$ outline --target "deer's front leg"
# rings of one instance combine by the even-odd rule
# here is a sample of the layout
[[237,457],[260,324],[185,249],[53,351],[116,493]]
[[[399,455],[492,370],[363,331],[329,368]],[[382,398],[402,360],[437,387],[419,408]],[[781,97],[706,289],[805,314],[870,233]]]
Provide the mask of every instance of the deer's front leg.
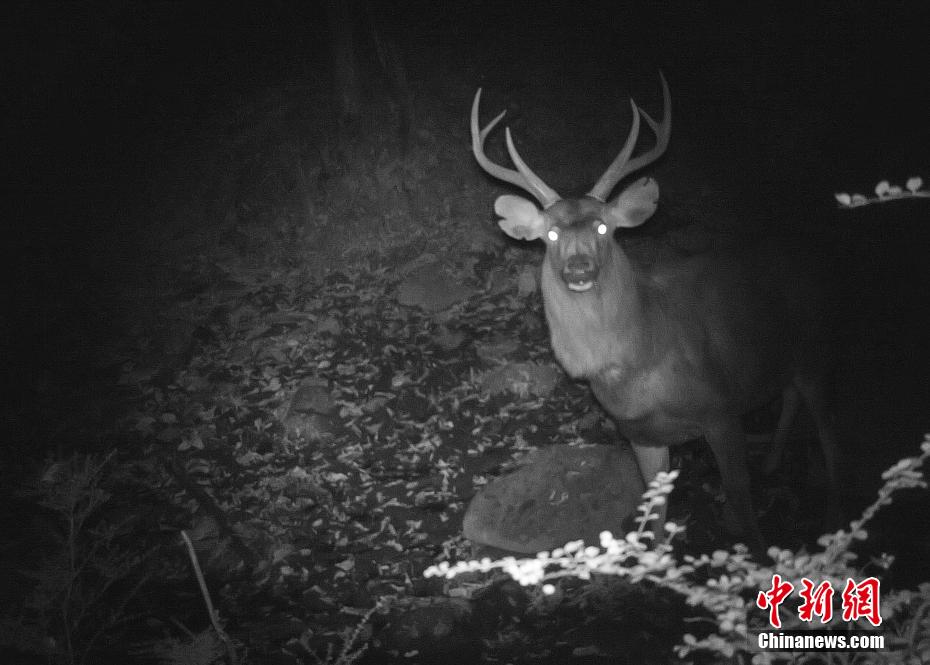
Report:
[[765,554],[765,548],[751,500],[751,487],[746,455],[747,449],[745,433],[738,417],[724,417],[710,424],[705,430],[705,437],[716,459],[726,497],[725,509],[729,514],[729,521],[733,522],[744,538],[752,553],[757,556]]
[[[647,486],[661,470],[666,472],[670,470],[670,459],[669,448],[665,446],[638,445],[632,442],[632,447],[644,482]],[[664,525],[666,520],[667,510],[667,503],[658,507],[656,520],[651,526],[656,538],[656,542],[662,542],[665,537]]]

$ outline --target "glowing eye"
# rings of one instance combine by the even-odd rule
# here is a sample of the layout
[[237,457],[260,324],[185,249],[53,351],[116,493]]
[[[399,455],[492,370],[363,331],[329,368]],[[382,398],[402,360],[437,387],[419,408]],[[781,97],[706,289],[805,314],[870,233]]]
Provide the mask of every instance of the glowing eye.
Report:
[[548,239],[553,242],[556,242],[558,239],[558,232],[554,229],[550,229],[547,234]]
[[608,229],[606,224],[602,222],[602,223],[598,224],[597,229],[597,233],[600,235],[604,235],[606,234]]

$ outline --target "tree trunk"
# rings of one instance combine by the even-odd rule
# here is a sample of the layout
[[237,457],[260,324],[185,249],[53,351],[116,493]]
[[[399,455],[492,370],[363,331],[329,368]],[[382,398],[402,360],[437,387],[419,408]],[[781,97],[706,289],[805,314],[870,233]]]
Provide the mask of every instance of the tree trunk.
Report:
[[330,34],[330,48],[332,60],[333,84],[340,120],[354,121],[360,116],[360,88],[358,66],[353,37],[352,0],[326,0],[326,16]]

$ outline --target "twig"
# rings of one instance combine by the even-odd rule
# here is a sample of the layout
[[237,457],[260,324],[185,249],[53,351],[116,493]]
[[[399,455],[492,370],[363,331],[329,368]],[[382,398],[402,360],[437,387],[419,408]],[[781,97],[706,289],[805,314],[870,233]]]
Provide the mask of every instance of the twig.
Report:
[[217,635],[223,642],[226,648],[228,658],[230,665],[238,665],[238,661],[235,649],[231,639],[221,626],[218,619],[218,614],[214,607],[195,551],[192,543],[186,531],[182,530],[181,535],[187,547],[188,552],[210,619],[212,625]]

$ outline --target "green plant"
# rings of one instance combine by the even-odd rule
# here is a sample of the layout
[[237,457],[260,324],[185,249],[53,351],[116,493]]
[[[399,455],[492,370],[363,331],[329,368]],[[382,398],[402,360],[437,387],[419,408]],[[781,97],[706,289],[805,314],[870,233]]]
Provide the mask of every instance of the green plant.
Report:
[[351,665],[359,660],[367,650],[369,646],[367,640],[370,635],[368,622],[375,613],[387,611],[393,597],[385,596],[380,598],[376,604],[359,617],[358,621],[354,627],[347,627],[342,633],[342,647],[337,654],[332,643],[328,644],[326,651],[325,658],[321,658],[312,648],[304,635],[301,641],[302,645],[318,665]]
[[29,562],[14,571],[24,586],[30,587],[19,600],[6,599],[0,617],[0,643],[22,652],[43,655],[50,663],[86,663],[99,641],[123,620],[126,606],[147,579],[137,574],[143,556],[121,543],[130,529],[132,517],[115,522],[105,517],[102,510],[110,502],[111,494],[102,487],[112,454],[102,458],[78,455],[49,464],[33,486],[21,494],[35,500],[47,519],[33,527],[41,530],[46,543]]
[[856,193],[851,194],[844,192],[839,192],[834,194],[840,208],[854,208],[877,203],[881,203],[908,198],[930,198],[930,190],[923,189],[923,181],[918,175],[908,179],[904,188],[891,184],[886,180],[879,182],[874,189],[875,197],[869,197]]
[[[646,526],[657,517],[656,508],[666,501],[678,472],[660,475],[650,483],[637,517],[638,528],[619,540],[607,531],[600,535],[600,547],[586,546],[578,540],[550,552],[540,552],[535,558],[465,561],[450,565],[445,561],[425,571],[427,576],[444,576],[450,579],[463,572],[501,570],[523,585],[539,585],[543,594],[552,594],[556,589],[552,582],[562,576],[589,579],[594,575],[618,576],[634,582],[648,582],[680,593],[687,605],[706,609],[714,619],[695,618],[695,622],[706,624],[707,629],[700,637],[688,632],[675,650],[679,658],[685,659],[698,652],[712,652],[717,658],[748,660],[753,631],[769,627],[758,619],[757,598],[759,591],[769,588],[776,573],[799,589],[803,578],[830,582],[833,588],[842,589],[845,582],[860,575],[852,547],[867,536],[866,526],[880,508],[891,503],[894,491],[928,486],[919,468],[930,455],[930,433],[921,444],[921,455],[900,460],[883,474],[884,483],[876,499],[847,529],[824,535],[817,541],[823,550],[813,554],[770,548],[771,566],[751,560],[745,547],[738,545],[731,550],[676,560],[669,540],[657,540]],[[830,654],[832,663],[870,663],[905,664],[926,662],[930,652],[930,583],[913,590],[885,590],[881,605],[884,632],[890,636],[892,650],[884,651]],[[782,630],[809,628],[798,616],[785,612]],[[753,653],[752,663],[786,662],[782,654]],[[672,538],[684,529],[670,522],[663,526]],[[809,657],[802,653],[787,660],[802,664]],[[841,626],[838,612],[829,627]],[[883,557],[878,563],[890,564],[890,557]]]

